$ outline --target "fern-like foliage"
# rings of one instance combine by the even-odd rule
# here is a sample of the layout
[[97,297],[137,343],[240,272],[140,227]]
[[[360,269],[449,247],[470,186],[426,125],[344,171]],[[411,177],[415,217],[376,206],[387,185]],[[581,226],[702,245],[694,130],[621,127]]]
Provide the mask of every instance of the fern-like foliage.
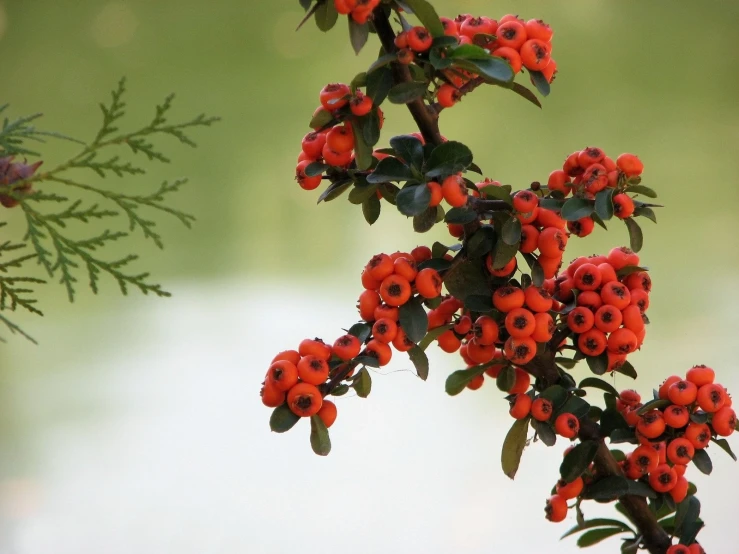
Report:
[[[126,79],[121,79],[111,96],[110,102],[101,104],[102,125],[90,142],[83,142],[55,133],[37,130],[33,124],[41,114],[24,117],[11,122],[5,119],[0,130],[0,158],[6,173],[0,176],[0,200],[5,206],[19,204],[25,215],[26,232],[20,241],[0,243],[0,321],[13,333],[26,334],[5,316],[5,312],[21,308],[37,315],[44,315],[37,307],[32,287],[48,282],[35,276],[19,276],[33,259],[43,268],[47,279],[61,283],[65,288],[69,300],[74,301],[81,278],[85,279],[94,293],[98,293],[101,277],[113,278],[124,295],[132,288],[159,296],[170,296],[161,286],[151,281],[150,274],[132,269],[132,263],[139,257],[134,253],[110,260],[106,255],[106,247],[111,243],[123,240],[138,230],[160,248],[165,245],[156,225],[155,213],[163,213],[176,218],[189,228],[196,218],[171,206],[169,197],[187,183],[186,178],[163,182],[148,194],[132,195],[101,186],[100,181],[109,177],[138,177],[146,173],[140,162],[170,162],[158,143],[160,138],[170,137],[187,146],[197,146],[188,133],[195,128],[211,126],[218,118],[201,115],[182,123],[171,123],[168,119],[174,96],[170,95],[156,107],[152,119],[146,124],[130,131],[121,130],[126,111]],[[12,162],[13,156],[39,156],[37,152],[25,146],[29,141],[42,142],[48,138],[60,138],[80,144],[81,148],[71,159],[46,171],[36,171],[36,167]],[[80,226],[95,221],[107,221],[111,226],[101,233],[89,235],[79,232]],[[85,198],[95,194],[99,202],[87,204]],[[0,115],[8,107],[1,106]],[[127,153],[133,160],[123,159]]]

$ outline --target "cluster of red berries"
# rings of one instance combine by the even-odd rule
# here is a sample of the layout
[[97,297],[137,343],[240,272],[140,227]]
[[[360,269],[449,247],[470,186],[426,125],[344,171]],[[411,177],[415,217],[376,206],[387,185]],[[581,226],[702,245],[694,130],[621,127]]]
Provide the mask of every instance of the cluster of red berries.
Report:
[[400,324],[400,308],[404,305],[416,294],[426,300],[438,298],[441,294],[442,279],[438,271],[432,268],[418,269],[417,264],[431,258],[431,251],[426,247],[418,247],[410,253],[397,252],[392,254],[378,254],[372,257],[363,270],[361,279],[364,290],[358,299],[358,308],[361,318],[372,325],[372,339],[366,344],[366,352],[377,359],[380,366],[386,365],[392,357],[391,344],[400,352],[408,352],[415,344],[407,336]]
[[[580,151],[574,152],[567,157],[561,170],[555,170],[548,176],[548,191],[561,193],[565,197],[570,193],[580,195],[585,198],[593,199],[597,193],[607,188],[615,188],[638,182],[644,168],[643,164],[635,154],[623,153],[615,161],[604,153],[602,149],[595,147],[588,147]],[[624,192],[614,193],[613,200],[614,215],[622,220],[634,214],[635,206],[633,199]],[[568,222],[567,226],[570,232],[580,237],[585,237],[593,231],[595,225],[592,217],[588,216],[575,221]]]
[[567,314],[566,323],[576,337],[573,341],[578,350],[586,356],[599,356],[606,351],[608,358],[608,371],[616,370],[626,359],[627,355],[640,348],[646,335],[646,312],[649,306],[649,293],[651,289],[651,279],[646,271],[640,269],[619,278],[619,272],[627,268],[638,268],[639,256],[627,247],[618,247],[611,250],[607,256],[582,257],[575,259],[557,279],[545,281],[545,286],[558,301],[568,303],[575,302],[576,307]]
[[[440,18],[446,35],[456,38],[460,44],[475,44],[486,49],[491,55],[505,59],[510,65],[515,75],[525,68],[529,70],[541,72],[549,83],[553,81],[557,66],[551,55],[553,31],[550,26],[540,19],[523,20],[516,15],[508,14],[497,20],[486,17],[475,17],[469,14],[461,14],[454,19]],[[447,108],[452,106],[462,97],[459,88],[476,75],[466,72],[446,72],[449,83],[442,84],[437,93],[437,100],[441,106]],[[416,27],[400,35],[395,44],[400,48],[407,48],[414,52],[423,52],[431,46],[431,41],[426,39],[428,32],[422,27]],[[414,58],[411,54],[409,62]]]
[[305,170],[311,163],[322,162],[329,166],[345,168],[354,160],[355,141],[352,124],[353,118],[365,116],[377,108],[381,127],[384,118],[379,107],[375,108],[371,99],[358,89],[353,92],[347,84],[334,83],[325,85],[319,95],[321,106],[314,112],[314,119],[322,112],[330,113],[329,121],[336,123],[331,127],[317,126],[303,138],[296,171],[296,179],[301,187],[306,190],[313,190],[321,184],[322,175],[306,175]]
[[[25,163],[13,162],[14,156],[7,156],[5,157],[0,157],[0,186],[6,186],[14,184],[14,183],[31,177],[42,163],[41,161],[28,165]],[[7,194],[0,194],[0,205],[9,208],[15,207],[19,204],[18,200]],[[31,190],[31,184],[27,183],[14,191],[18,193],[28,194]]]
[[319,387],[327,381],[331,373],[330,361],[334,358],[346,361],[358,355],[361,349],[361,342],[351,334],[339,338],[332,347],[318,339],[306,339],[301,342],[297,350],[287,350],[279,353],[274,357],[268,370],[260,394],[264,405],[274,408],[286,404],[292,412],[301,417],[309,417],[317,414],[323,421],[326,427],[330,427],[336,419],[337,411],[335,404],[329,400],[325,400]]
[[333,0],[337,13],[344,15],[348,15],[357,23],[361,25],[367,23],[371,16],[374,9],[379,5],[381,0]]

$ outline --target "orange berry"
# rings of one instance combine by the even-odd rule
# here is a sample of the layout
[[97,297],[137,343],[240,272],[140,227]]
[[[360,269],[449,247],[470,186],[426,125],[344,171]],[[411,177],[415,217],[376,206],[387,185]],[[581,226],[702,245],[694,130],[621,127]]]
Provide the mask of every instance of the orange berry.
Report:
[[525,22],[525,28],[529,39],[538,39],[547,42],[551,41],[553,34],[551,27],[541,19],[531,19]]
[[331,111],[336,110],[344,106],[348,103],[351,93],[350,89],[347,85],[339,83],[327,84],[321,91],[319,97],[322,106],[327,110]]
[[709,444],[711,436],[711,428],[706,424],[701,424],[690,422],[687,427],[684,434],[684,438],[688,440],[697,449],[703,449]]
[[577,298],[577,306],[587,308],[594,312],[598,310],[603,304],[603,301],[600,295],[597,291],[585,291],[580,293]]
[[428,181],[427,186],[430,191],[431,195],[431,199],[429,203],[429,207],[434,207],[439,205],[443,199],[443,194],[441,185],[435,181]]
[[386,344],[391,343],[397,335],[398,330],[398,326],[396,322],[387,318],[383,318],[376,320],[372,328],[372,332],[375,339]]
[[329,373],[329,366],[326,360],[317,357],[313,355],[305,355],[297,365],[297,371],[300,378],[303,382],[313,385],[318,385],[323,383],[327,380]]
[[603,285],[601,292],[601,298],[605,304],[609,304],[621,310],[622,310],[629,306],[631,301],[631,294],[628,288],[624,284],[617,282],[611,282]]
[[693,403],[696,399],[698,390],[695,384],[689,381],[679,380],[670,386],[667,392],[668,398],[670,401],[677,405],[686,406]]
[[601,164],[606,156],[602,149],[595,147],[588,147],[577,153],[577,160],[578,164],[581,168],[586,169],[595,164]]
[[536,355],[536,343],[530,337],[520,338],[509,337],[504,344],[504,353],[507,359],[518,365],[524,365],[530,362]]
[[298,182],[299,186],[305,190],[313,190],[320,186],[323,178],[319,175],[310,177],[305,174],[305,169],[313,162],[310,160],[304,160],[299,162],[296,168],[296,179]]
[[434,39],[425,27],[417,26],[409,30],[407,35],[408,47],[417,52],[424,52],[430,48]]
[[519,248],[521,253],[533,253],[538,247],[539,230],[532,225],[527,224],[522,226],[521,235],[521,240]]
[[712,413],[716,412],[724,406],[726,394],[722,386],[718,384],[707,384],[699,387],[696,398],[697,402],[701,409],[707,412]]
[[385,304],[381,304],[376,307],[374,311],[374,315],[373,319],[376,320],[386,318],[396,322],[399,321],[399,308]]
[[308,383],[298,383],[287,392],[287,400],[288,406],[292,412],[301,417],[309,417],[317,413],[321,408],[323,401],[322,395],[316,386]]
[[563,230],[556,227],[548,227],[540,232],[538,240],[538,248],[542,255],[550,257],[561,257],[565,249],[568,239],[567,235]]
[[384,279],[392,274],[394,269],[393,260],[389,255],[383,253],[375,255],[371,258],[366,267],[366,269],[370,277],[376,281],[380,282]]
[[628,266],[639,266],[639,256],[627,247],[616,247],[609,252],[608,257],[608,261],[616,271]]
[[442,182],[442,190],[444,198],[448,204],[454,207],[462,207],[466,205],[468,200],[468,192],[466,184],[463,178],[459,175],[451,175]]
[[624,173],[628,177],[640,176],[643,171],[644,166],[636,155],[624,153],[617,158],[616,163],[620,171]]
[[687,465],[693,458],[695,451],[693,444],[687,439],[683,438],[675,438],[668,443],[667,450],[667,454],[668,460],[674,464],[680,464]]
[[583,307],[577,307],[570,312],[567,316],[567,323],[569,328],[575,333],[580,334],[590,330],[594,326],[595,318],[594,314],[590,309]]
[[523,213],[527,213],[533,211],[538,205],[538,196],[531,191],[527,190],[520,190],[513,197],[513,206],[516,211]]
[[475,322],[472,330],[475,337],[475,341],[481,345],[493,345],[498,340],[499,332],[498,324],[495,320],[488,316],[482,315]]
[[372,111],[373,103],[371,98],[365,95],[360,91],[356,91],[355,96],[350,101],[350,109],[353,115],[360,117],[368,114]]
[[701,387],[708,384],[712,384],[715,378],[715,374],[714,370],[707,366],[703,365],[697,365],[689,369],[686,375],[686,380],[694,383],[696,386]]
[[459,91],[455,86],[448,83],[444,83],[439,88],[437,92],[437,100],[440,106],[444,108],[450,108],[456,104],[461,99],[461,95]]
[[737,424],[735,411],[732,408],[725,406],[713,414],[711,425],[716,433],[717,434],[726,437],[731,435],[735,429]]
[[515,419],[519,420],[528,417],[532,404],[532,399],[528,394],[522,393],[518,393],[510,402],[509,414]]
[[532,403],[531,408],[531,413],[532,417],[538,421],[548,421],[552,414],[554,410],[552,403],[547,399],[541,397],[537,397]]
[[635,351],[637,348],[638,340],[636,334],[631,330],[624,328],[620,328],[613,332],[608,336],[607,345],[608,350],[615,353],[628,354]]
[[595,312],[595,327],[605,333],[611,333],[618,329],[621,325],[623,318],[621,311],[610,305],[604,305]]
[[680,376],[673,375],[664,380],[658,391],[658,395],[660,399],[668,399],[668,390],[671,385],[681,380]]
[[380,295],[375,290],[366,290],[359,296],[358,305],[359,313],[361,318],[366,321],[372,321],[375,319],[374,314],[375,310],[381,303]]
[[538,313],[543,312],[547,312],[552,309],[553,300],[550,294],[541,288],[531,285],[525,289],[524,293],[525,299],[525,305],[531,310]]
[[281,360],[270,365],[267,375],[267,379],[278,391],[286,392],[298,382],[298,371],[296,365],[289,361],[285,360]]
[[623,193],[622,193],[613,196],[614,215],[619,218],[624,219],[630,217],[634,213],[635,205],[631,197]]
[[332,401],[328,400],[323,400],[322,405],[317,414],[321,419],[327,428],[331,427],[335,421],[337,416],[337,410],[336,406]]
[[410,282],[414,281],[418,272],[415,261],[409,254],[409,257],[399,257],[394,262],[394,273],[403,277]]
[[551,55],[551,45],[543,40],[535,39],[529,39],[520,47],[520,54],[523,65],[528,69],[532,71],[541,71],[550,63]]
[[393,347],[399,352],[406,352],[413,348],[415,345],[407,336],[402,327],[399,327],[395,338],[392,343]]
[[493,303],[496,309],[501,312],[506,313],[514,309],[523,307],[525,300],[525,295],[524,291],[517,287],[509,286],[498,288],[493,295]]
[[261,389],[260,394],[263,404],[268,407],[274,408],[283,404],[286,397],[286,392],[279,390],[271,381],[267,380]]
[[629,456],[629,460],[633,467],[637,469],[640,475],[645,475],[656,470],[660,463],[659,454],[652,447],[643,445],[637,447]]
[[677,484],[677,476],[675,471],[668,464],[660,464],[654,471],[649,474],[649,485],[656,491],[662,493],[670,491]]
[[[669,491],[668,491],[674,502],[678,504],[684,500],[687,496],[688,491],[689,487],[689,483],[687,479],[682,476],[678,475],[677,481],[674,487]],[[675,465],[672,469],[676,469],[679,466]],[[686,552],[691,552],[689,547]]]
[[496,35],[497,37],[497,44],[502,47],[509,47],[515,50],[520,50],[522,45],[527,41],[527,34],[524,25],[518,21],[511,20],[509,21],[505,21],[499,25]]
[[514,384],[510,390],[506,392],[510,394],[522,394],[526,392],[529,388],[531,383],[531,379],[529,374],[521,368],[517,367],[514,369],[515,373],[515,379]]
[[366,354],[377,359],[380,366],[386,365],[390,362],[392,355],[392,351],[388,345],[375,339],[371,339],[367,344],[365,348]]
[[662,413],[657,410],[651,410],[642,415],[640,420],[636,426],[637,431],[645,437],[649,439],[655,439],[664,433],[666,426]]
[[599,268],[595,265],[591,263],[584,263],[577,268],[573,276],[573,284],[575,288],[581,291],[595,291],[600,287],[602,278]]
[[287,350],[279,353],[272,359],[271,364],[283,360],[291,362],[295,365],[299,362],[301,357],[298,351],[294,350]]
[[509,64],[515,74],[519,73],[523,65],[519,52],[513,48],[507,47],[502,47],[494,49],[491,55],[505,59]]
[[684,406],[677,405],[673,404],[665,408],[663,417],[667,426],[677,429],[684,427],[688,424],[690,417],[690,411]]
[[337,338],[332,347],[332,351],[334,355],[343,361],[347,361],[357,356],[361,349],[361,344],[358,338],[350,334],[346,334],[338,338]]
[[665,554],[690,554],[690,550],[687,546],[680,544],[670,546],[667,550]]
[[555,324],[552,317],[549,313],[543,312],[534,314],[535,324],[535,328],[531,336],[534,341],[538,343],[545,343],[552,339],[555,328]]
[[597,266],[601,274],[601,285],[604,285],[610,282],[616,281],[618,280],[616,272],[611,264],[607,262],[603,262]]
[[493,359],[495,352],[494,344],[486,345],[481,344],[475,339],[474,339],[468,343],[466,352],[468,356],[474,363],[479,364],[487,363]]
[[449,353],[457,352],[461,346],[461,341],[452,330],[448,330],[439,336],[437,340],[438,344],[442,351]]
[[416,289],[421,296],[428,299],[436,298],[441,295],[442,280],[438,272],[432,268],[426,268],[418,272],[415,282]]
[[630,291],[631,298],[630,305],[634,305],[638,307],[641,312],[646,312],[649,306],[649,297],[648,293],[640,289],[635,289],[632,291]]
[[394,274],[388,276],[383,280],[379,291],[380,295],[384,302],[391,306],[399,307],[403,305],[410,299],[412,292],[411,286],[407,279],[399,275]]
[[344,126],[334,126],[328,133],[326,137],[326,145],[332,150],[340,154],[348,152],[354,149],[354,138],[352,130]]
[[477,375],[467,384],[467,388],[471,390],[477,390],[483,386],[484,382],[484,376],[482,375]]
[[641,401],[641,397],[637,391],[631,390],[623,390],[620,394],[617,400],[617,407],[620,411],[627,406],[634,406]]
[[328,361],[331,356],[331,348],[320,339],[304,339],[299,345],[298,352],[302,356],[312,355],[321,360]]
[[530,311],[525,308],[516,308],[507,313],[505,320],[505,327],[511,337],[516,338],[523,338],[531,336],[535,329],[536,325],[534,316]]
[[411,255],[414,259],[419,264],[424,261],[428,260],[432,258],[432,254],[431,249],[426,246],[418,246],[411,251]]
[[556,493],[563,498],[567,500],[573,499],[578,497],[582,491],[584,486],[584,481],[581,476],[576,478],[576,479],[569,483],[561,479],[557,482],[556,489]]
[[577,417],[570,413],[562,413],[555,419],[555,431],[560,435],[566,438],[572,439],[576,437],[579,430],[579,421]]
[[645,324],[644,317],[640,309],[634,305],[630,305],[621,312],[623,324],[625,328],[629,329],[635,333],[639,333],[645,329]]
[[547,500],[545,508],[546,519],[555,523],[563,521],[566,517],[568,508],[566,499],[565,499],[558,495],[554,495]]
[[595,224],[593,219],[590,217],[584,217],[580,219],[575,221],[567,221],[567,228],[570,233],[581,238],[585,237],[589,235],[593,232]]
[[606,350],[608,341],[605,334],[597,328],[592,328],[578,336],[578,349],[588,356],[598,356]]

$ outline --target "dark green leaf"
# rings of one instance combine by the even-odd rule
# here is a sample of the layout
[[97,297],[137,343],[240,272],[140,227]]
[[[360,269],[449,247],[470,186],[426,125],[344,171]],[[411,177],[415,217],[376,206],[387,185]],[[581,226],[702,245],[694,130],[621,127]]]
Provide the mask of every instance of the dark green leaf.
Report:
[[372,385],[372,381],[371,376],[369,372],[366,368],[361,368],[354,378],[352,386],[355,390],[358,396],[362,398],[366,398],[370,394]]
[[673,403],[669,400],[665,399],[656,399],[647,402],[637,410],[636,414],[642,415],[652,410],[665,408]]
[[356,88],[365,87],[367,83],[367,72],[360,72],[351,80],[350,86],[352,93],[356,92]]
[[355,184],[354,188],[351,191],[348,198],[349,202],[356,205],[360,205],[372,196],[376,197],[377,187],[376,185],[367,183],[366,180],[361,180]]
[[365,220],[371,225],[376,222],[379,217],[381,210],[381,204],[379,200],[376,195],[373,195],[368,198],[362,203],[362,210]]
[[317,203],[324,201],[328,202],[337,198],[347,191],[353,183],[351,180],[344,180],[342,181],[338,181],[332,184],[324,190],[324,192],[318,197]]
[[598,441],[586,440],[575,446],[564,458],[560,467],[560,473],[561,477],[565,482],[569,483],[573,481],[583,474],[595,457],[598,447]]
[[365,323],[355,323],[348,331],[348,333],[358,338],[361,343],[363,343],[368,339],[371,334],[371,326]]
[[478,216],[475,211],[464,208],[452,208],[446,213],[444,221],[447,223],[456,224],[466,224],[476,220]]
[[430,330],[418,344],[418,345],[422,350],[426,350],[431,343],[435,340],[442,334],[448,330],[453,328],[454,324],[447,324]]
[[[426,268],[432,268],[438,271],[444,271],[450,268],[451,262],[445,259],[441,258],[436,258],[427,260],[417,265],[419,271]],[[446,285],[446,278],[445,283]]]
[[626,375],[633,379],[637,379],[637,373],[635,369],[631,363],[626,361],[613,371]]
[[370,168],[374,161],[374,158],[372,154],[372,149],[366,141],[364,137],[364,118],[355,119],[352,129],[355,145],[355,161],[359,170],[365,170]]
[[610,433],[609,437],[612,444],[625,443],[636,444],[637,442],[633,429],[624,429],[620,428],[616,429]]
[[422,98],[427,90],[428,84],[425,82],[420,82],[412,81],[400,83],[392,87],[388,93],[387,99],[391,102],[397,104],[406,104],[418,98]]
[[584,217],[590,216],[594,209],[594,202],[590,200],[574,197],[565,202],[561,209],[561,217],[568,221],[576,221]]
[[584,379],[579,383],[578,388],[587,388],[587,387],[600,389],[601,390],[612,394],[617,397],[619,396],[619,392],[609,383],[601,379],[593,377],[589,377]]
[[643,245],[643,234],[641,228],[633,218],[629,217],[624,219],[624,223],[625,223],[629,232],[630,241],[630,245],[631,249],[635,252],[639,252]]
[[637,216],[645,217],[649,219],[655,223],[657,223],[656,213],[649,207],[644,206],[640,206],[635,208],[633,215],[633,217],[639,217]]
[[385,99],[389,91],[392,87],[393,83],[392,70],[388,67],[382,67],[374,71],[368,73],[366,93],[372,100],[375,106],[379,106]]
[[520,420],[515,421],[507,434],[502,447],[501,458],[501,463],[503,471],[510,479],[514,479],[520,464],[522,454],[527,442],[528,426],[528,417]]
[[487,313],[492,312],[494,308],[491,295],[470,295],[466,297],[464,304],[468,310],[479,313]]
[[313,450],[317,455],[325,456],[329,454],[331,449],[331,443],[328,430],[320,417],[316,413],[316,415],[311,416],[311,427],[310,442]]
[[406,181],[412,179],[413,175],[411,169],[396,158],[392,157],[388,157],[381,160],[371,174],[367,176],[368,183],[378,183],[394,181]]
[[449,53],[449,57],[453,59],[456,58],[462,59],[483,58],[488,55],[484,49],[474,44],[462,44],[452,49]]
[[436,223],[437,212],[436,207],[429,207],[420,214],[413,217],[413,228],[415,232],[422,233],[429,231]]
[[350,389],[348,385],[342,384],[337,386],[328,394],[335,396],[342,396],[346,394]]
[[509,246],[517,246],[520,242],[521,238],[522,226],[520,220],[515,216],[511,216],[502,227],[502,241]]
[[483,270],[482,263],[478,260],[465,260],[456,264],[447,273],[444,278],[444,283],[449,293],[464,302],[469,295],[489,295],[490,291],[487,279]]
[[326,1],[318,5],[315,14],[315,20],[318,27],[321,31],[326,32],[330,30],[336,23],[339,15],[333,1]]
[[541,109],[542,107],[541,103],[532,91],[526,87],[515,82],[511,82],[508,86],[503,88],[508,88],[529,101]]
[[397,61],[397,53],[391,53],[382,55],[370,65],[366,73],[369,74],[376,70],[393,62]]
[[702,424],[707,423],[708,419],[708,413],[699,411],[697,411],[691,414],[690,415],[690,420],[695,423]]
[[[568,358],[562,357],[555,357],[555,363],[566,369],[573,369],[577,365],[577,361]],[[578,387],[582,389],[582,386]]]
[[449,375],[445,384],[445,392],[451,396],[455,396],[462,392],[467,385],[476,377],[482,374],[489,366],[489,364],[485,364],[466,369],[458,370]]
[[737,456],[733,452],[727,440],[722,438],[723,439],[711,439],[714,443],[724,450],[734,461],[737,461]]
[[641,194],[644,196],[651,198],[657,198],[657,193],[652,189],[648,187],[641,185],[636,185],[634,186],[629,186],[626,190],[627,192],[635,194]]
[[560,211],[565,202],[566,201],[555,198],[541,198],[539,201],[539,207],[556,211]]
[[320,110],[311,120],[309,124],[310,128],[315,129],[323,128],[330,124],[334,119],[332,115],[329,111],[325,110]]
[[518,243],[511,245],[506,244],[503,240],[497,240],[493,249],[493,269],[501,269],[518,253],[519,245]]
[[657,498],[657,493],[648,484],[640,481],[634,481],[628,480],[628,494],[650,498]]
[[462,59],[456,58],[453,65],[462,69],[476,73],[487,82],[491,82],[497,84],[507,84],[511,82],[515,76],[511,67],[507,61],[502,58],[489,56],[491,57],[471,59],[466,58]]
[[423,165],[424,159],[423,145],[419,139],[413,136],[408,135],[394,136],[390,140],[390,144],[397,156],[407,164],[414,167],[420,171]]
[[397,186],[391,183],[382,183],[378,185],[378,189],[383,199],[394,205],[396,204],[396,199],[397,193],[401,190]]
[[484,196],[491,199],[495,199],[502,200],[508,203],[508,204],[512,204],[512,199],[509,188],[502,186],[490,185],[482,188],[480,191]]
[[596,194],[595,203],[595,211],[602,220],[605,221],[609,220],[614,216],[613,196],[615,189],[609,188],[601,191]]
[[694,542],[696,537],[699,532],[705,525],[701,520],[688,523],[687,521],[683,526],[683,530],[680,536],[680,544],[690,544]]
[[690,524],[698,520],[700,515],[701,505],[699,500],[694,496],[689,496],[677,505],[675,517],[675,534],[680,534],[686,523]]
[[358,365],[363,365],[375,368],[379,368],[379,364],[378,360],[373,356],[365,355],[361,355],[354,358],[354,362]]
[[532,418],[531,423],[539,438],[545,445],[550,447],[555,445],[557,437],[554,431],[549,423],[538,421]]
[[427,0],[404,0],[405,4],[410,8],[423,25],[425,27],[426,27],[433,37],[440,37],[444,36],[444,30],[439,17],[433,6]]
[[584,533],[578,538],[577,545],[582,548],[594,545],[609,537],[626,532],[622,529],[618,528],[601,528],[588,531]]
[[312,177],[321,175],[331,166],[317,162],[311,162],[304,170],[305,176]]
[[597,375],[602,375],[606,373],[608,369],[608,358],[605,352],[598,356],[588,356],[586,360],[589,367],[592,372]]
[[617,271],[617,277],[620,279],[629,275],[633,273],[648,271],[648,268],[639,266],[626,266]]
[[628,493],[629,489],[628,481],[625,477],[619,476],[610,476],[602,479],[591,485],[586,487],[582,494],[583,498],[597,500],[614,500]]
[[445,176],[462,171],[472,163],[473,157],[472,153],[468,147],[461,143],[454,141],[449,141],[435,147],[427,161],[426,168],[426,177],[431,178]]
[[601,429],[604,435],[609,436],[617,429],[629,429],[628,424],[621,413],[612,408],[607,408],[601,415],[601,422],[600,420]]
[[547,80],[545,76],[539,71],[529,71],[532,82],[539,92],[545,97],[549,95],[550,91],[550,84]]
[[626,532],[632,532],[632,529],[625,523],[619,520],[603,518],[598,518],[585,521],[583,525],[578,525],[572,528],[560,537],[562,539],[587,529],[591,529],[597,527],[613,527],[618,528]]
[[480,175],[484,174],[480,167],[476,164],[475,163],[471,163],[468,167],[468,171],[474,172]]
[[307,11],[310,7],[313,0],[299,0],[299,2],[301,6],[305,10]]
[[428,326],[428,318],[425,310],[417,297],[413,297],[407,302],[399,308],[399,320],[400,324],[407,336],[412,342],[417,343],[425,337]]
[[406,187],[399,191],[396,197],[396,205],[398,209],[402,214],[410,217],[418,215],[424,212],[429,206],[431,198],[431,193],[426,184],[420,184]]
[[471,236],[467,243],[467,251],[470,257],[475,258],[481,258],[493,249],[495,238],[495,233],[493,228],[489,226],[483,226]]
[[498,389],[504,392],[508,392],[514,386],[516,378],[515,368],[509,365],[500,370],[496,379],[496,385]]
[[703,449],[696,449],[694,456],[692,460],[693,464],[703,473],[707,475],[711,473],[713,468],[711,459],[707,452]]
[[270,428],[273,432],[282,433],[289,431],[301,418],[291,411],[286,403],[284,403],[274,409],[271,415],[269,423],[270,424]]
[[583,418],[589,413],[590,406],[587,402],[576,396],[571,396],[561,408],[559,413],[571,413],[579,419]]
[[563,387],[559,385],[552,385],[543,391],[540,396],[545,399],[549,400],[552,404],[555,411],[559,409],[567,401],[568,395],[567,391]]
[[348,16],[350,41],[356,54],[359,54],[369,38],[369,25],[366,23],[361,25],[357,23],[350,17]]
[[545,276],[543,268],[537,260],[534,263],[531,269],[531,276],[533,285],[537,287],[541,287],[545,280]]
[[[370,113],[361,118],[362,131],[362,135],[367,146],[372,147],[378,143],[380,136],[380,121],[377,109],[373,109]],[[370,149],[370,156],[372,153]]]
[[408,351],[409,357],[415,368],[418,376],[424,381],[428,378],[429,370],[429,361],[423,349],[418,346],[415,346]]

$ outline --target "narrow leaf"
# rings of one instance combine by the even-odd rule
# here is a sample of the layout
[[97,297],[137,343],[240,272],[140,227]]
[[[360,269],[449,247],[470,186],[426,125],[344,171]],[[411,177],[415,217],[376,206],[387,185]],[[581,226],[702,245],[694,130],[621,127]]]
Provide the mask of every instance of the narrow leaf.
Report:
[[286,404],[282,404],[274,409],[271,415],[269,423],[270,425],[270,429],[274,432],[283,433],[291,429],[300,419],[300,417],[293,413]]
[[503,471],[510,479],[514,479],[519,467],[522,454],[527,442],[528,426],[528,417],[520,420],[515,421],[507,434],[502,447],[501,458],[501,463]]
[[400,324],[407,336],[412,342],[417,343],[423,339],[428,328],[428,318],[425,310],[418,297],[414,297],[399,308],[399,318]]
[[415,368],[418,376],[423,380],[427,380],[429,372],[429,361],[423,349],[418,346],[415,346],[408,351],[409,357]]
[[331,443],[328,430],[322,420],[318,415],[313,415],[311,418],[311,428],[310,441],[313,452],[324,457],[329,454],[331,449]]
[[633,218],[629,217],[629,218],[624,219],[624,224],[625,223],[629,232],[630,241],[630,245],[631,249],[635,252],[639,252],[643,245],[643,234],[641,229],[637,222]]

